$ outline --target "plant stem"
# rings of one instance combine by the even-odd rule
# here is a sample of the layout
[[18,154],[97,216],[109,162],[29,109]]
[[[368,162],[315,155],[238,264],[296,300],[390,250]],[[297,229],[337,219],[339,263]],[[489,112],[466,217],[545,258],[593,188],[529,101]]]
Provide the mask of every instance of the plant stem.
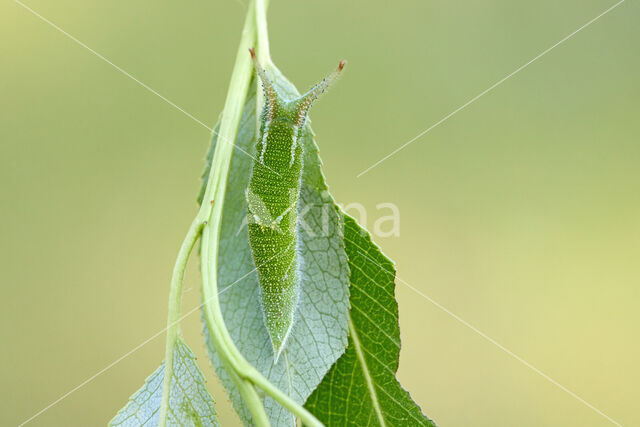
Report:
[[201,247],[204,311],[213,344],[227,371],[239,390],[252,415],[253,421],[258,426],[270,426],[269,421],[262,402],[253,384],[242,377],[235,370],[233,356],[229,349],[229,342],[233,345],[225,325],[220,309],[217,286],[217,256],[221,223],[228,173],[238,129],[253,70],[249,57],[248,50],[255,42],[254,2],[249,7],[226,99],[215,152],[203,202],[203,207],[214,205],[208,212],[208,224],[205,228]]
[[[201,252],[203,262],[202,266],[204,310],[212,340],[221,359],[230,363],[232,368],[239,377],[259,386],[269,395],[308,425],[313,426],[323,426],[320,422],[303,407],[273,385],[245,359],[235,345],[225,325],[218,297],[217,274],[217,266],[218,246],[225,191],[232,152],[232,148],[218,143],[214,156],[212,170],[217,172],[215,177],[210,176],[208,191],[215,191],[214,197],[215,202],[209,223],[204,229]],[[258,32],[259,56],[270,63],[266,22],[266,0],[256,0],[248,10],[243,37],[238,50],[238,54],[225,108],[225,113],[220,129],[220,135],[224,134],[224,119],[229,115],[240,120],[242,106],[233,102],[233,95],[237,95],[241,87],[244,100],[250,79],[252,67],[246,51],[250,47],[248,43],[250,28],[250,21],[254,22]],[[245,400],[255,419],[255,414],[249,401]],[[235,141],[237,126],[232,140]],[[230,106],[238,110],[229,111]],[[239,77],[243,77],[242,84]],[[233,79],[238,76],[238,80]]]
[[[159,427],[166,427],[169,403],[171,380],[173,376],[174,349],[177,339],[179,327],[179,319],[181,303],[182,281],[187,261],[192,249],[207,223],[211,221],[213,199],[212,194],[216,193],[221,208],[228,170],[242,110],[252,72],[248,57],[248,49],[255,42],[255,30],[254,7],[253,2],[249,8],[245,22],[237,58],[228,92],[221,123],[218,134],[218,141],[202,205],[187,234],[179,252],[172,276],[169,299],[168,319],[163,386],[163,392],[159,416]],[[219,229],[221,214],[220,208],[216,217],[216,224],[212,224],[212,229]],[[215,191],[220,189],[219,183],[223,173],[225,177],[225,183],[222,187],[222,191]],[[212,259],[203,256],[203,271],[207,260]],[[246,387],[239,385],[240,389],[248,396]],[[257,418],[263,418],[258,413]],[[207,306],[205,297],[205,311]],[[216,270],[214,262],[213,269]],[[217,246],[217,236],[215,240]]]
[[161,403],[159,423],[161,427],[166,426],[171,380],[173,373],[173,353],[178,334],[182,281],[187,260],[198,238],[201,237],[201,264],[204,313],[211,339],[224,367],[236,385],[252,415],[253,421],[257,426],[269,426],[269,421],[262,400],[255,389],[257,385],[308,426],[323,426],[318,420],[303,407],[268,381],[260,372],[247,362],[235,345],[225,325],[218,296],[217,273],[218,249],[224,201],[230,165],[241,116],[253,71],[247,50],[256,42],[256,28],[258,33],[258,52],[263,64],[270,63],[266,18],[266,0],[254,0],[249,6],[225,103],[215,151],[202,205],[191,226],[179,253],[171,283],[162,403]]
[[259,387],[266,393],[297,417],[307,426],[322,427],[323,425],[318,419],[305,408],[296,402],[286,394],[276,387],[270,382],[258,371],[253,366],[249,366],[243,373],[247,376],[246,377]]
[[202,231],[203,223],[197,217],[192,223],[184,240],[179,251],[172,275],[169,299],[169,305],[167,325],[167,333],[165,353],[165,366],[163,382],[163,391],[159,417],[159,425],[163,427],[166,423],[169,396],[173,367],[174,348],[178,337],[179,321],[181,302],[182,286],[186,265],[190,254]]
[[266,15],[266,9],[268,5],[268,0],[256,0],[255,13],[257,33],[257,58],[260,64],[264,67],[271,62]]
[[[266,16],[266,9],[268,4],[268,0],[256,0],[255,13],[255,18],[257,33],[257,50],[256,54],[258,62],[265,70],[271,67],[271,63],[267,25]],[[264,92],[261,90],[257,90],[256,97],[256,130],[260,130],[260,120],[261,114],[264,104]]]
[[203,287],[204,311],[210,337],[218,355],[224,367],[238,388],[240,393],[251,413],[253,422],[259,426],[269,426],[270,424],[262,402],[252,383],[246,380],[240,376],[234,364],[234,358],[228,344],[223,336],[227,331],[221,314],[216,283],[211,286],[210,278],[217,275],[215,270],[211,271],[211,256],[217,252],[217,241],[211,242],[212,234],[211,230],[216,227],[208,227],[203,236],[201,248]]
[[224,367],[238,388],[241,395],[252,414],[252,419],[254,424],[259,427],[266,426],[264,427],[269,427],[270,423],[264,407],[264,405],[253,384],[249,381],[240,377],[227,361],[227,363],[223,363]]

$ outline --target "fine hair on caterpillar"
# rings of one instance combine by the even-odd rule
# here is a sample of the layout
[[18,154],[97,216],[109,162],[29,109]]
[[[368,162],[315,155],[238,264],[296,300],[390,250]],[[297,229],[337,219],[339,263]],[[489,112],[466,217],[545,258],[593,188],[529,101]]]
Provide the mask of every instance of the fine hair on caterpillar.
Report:
[[293,326],[294,317],[299,298],[301,277],[301,258],[299,251],[298,209],[303,171],[303,144],[298,141],[303,134],[309,110],[313,103],[336,79],[346,64],[342,60],[335,71],[315,85],[306,93],[295,99],[285,99],[278,91],[256,59],[254,49],[250,50],[256,73],[259,77],[264,93],[264,104],[260,118],[258,134],[255,144],[255,156],[246,193],[249,239],[251,251],[258,277],[265,324],[270,337],[274,354],[274,361],[278,360]]

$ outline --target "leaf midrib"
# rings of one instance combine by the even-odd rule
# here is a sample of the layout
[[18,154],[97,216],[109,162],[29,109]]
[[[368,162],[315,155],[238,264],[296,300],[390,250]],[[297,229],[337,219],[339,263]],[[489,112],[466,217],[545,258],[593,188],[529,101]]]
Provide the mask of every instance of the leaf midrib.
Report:
[[378,399],[376,391],[367,365],[362,347],[356,331],[353,324],[350,313],[348,319],[348,324],[350,335],[354,343],[354,347],[359,361],[362,367],[363,374],[368,388],[370,392],[371,399],[375,411],[381,426],[386,427],[386,425]]

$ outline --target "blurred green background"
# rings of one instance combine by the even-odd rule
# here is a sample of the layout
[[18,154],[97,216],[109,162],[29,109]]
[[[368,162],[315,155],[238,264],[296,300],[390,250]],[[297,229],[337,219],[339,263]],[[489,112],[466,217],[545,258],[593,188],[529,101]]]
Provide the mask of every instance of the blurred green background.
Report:
[[[398,266],[400,277],[624,425],[639,425],[640,375],[640,78],[640,5],[629,0],[361,178],[355,175],[615,3],[601,0],[451,2],[447,1],[359,2],[334,0],[319,2],[273,0],[269,13],[272,55],[283,71],[304,90],[345,58],[350,62],[341,82],[313,109],[312,117],[332,194],[342,203],[360,202],[368,208],[371,229],[381,202],[395,203],[401,211],[401,236],[376,239]],[[17,425],[165,327],[169,278],[178,247],[196,210],[195,200],[210,132],[17,4],[7,0],[0,5],[0,260],[2,272],[0,378],[0,425]],[[555,386],[398,281],[397,289],[403,346],[398,377],[426,413],[443,426],[611,426],[611,422]],[[214,124],[223,104],[243,20],[246,0],[174,2],[140,1],[87,2],[30,0],[29,6],[207,124]],[[32,421],[33,426],[104,425],[162,361],[164,342],[158,337]],[[238,424],[204,354],[199,314],[183,321],[183,332],[207,375],[223,423]],[[185,311],[199,304],[199,276],[196,261],[189,263],[183,307]]]

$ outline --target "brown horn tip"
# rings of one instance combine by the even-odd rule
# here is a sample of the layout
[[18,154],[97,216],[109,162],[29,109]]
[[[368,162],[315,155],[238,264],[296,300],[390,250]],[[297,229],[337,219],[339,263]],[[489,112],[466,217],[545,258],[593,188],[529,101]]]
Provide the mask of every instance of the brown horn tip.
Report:
[[249,50],[250,53],[252,58],[255,59],[256,57],[255,53],[255,49],[253,47],[249,48]]
[[343,60],[341,61],[340,62],[338,67],[338,71],[342,71],[342,70],[346,64],[346,62],[347,61]]

